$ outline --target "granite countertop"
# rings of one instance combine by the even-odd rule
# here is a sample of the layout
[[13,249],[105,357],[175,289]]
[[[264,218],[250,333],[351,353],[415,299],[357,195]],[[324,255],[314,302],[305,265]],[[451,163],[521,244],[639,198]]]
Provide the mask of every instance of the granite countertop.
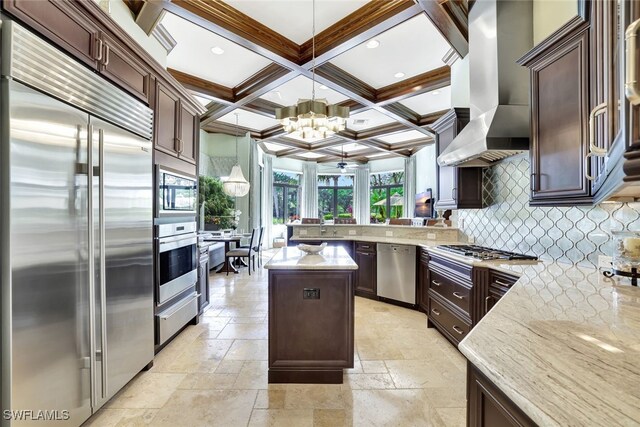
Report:
[[264,268],[269,269],[304,270],[357,270],[358,266],[343,247],[325,247],[319,255],[308,255],[295,247],[283,247],[264,265]]
[[608,279],[594,269],[549,262],[521,263],[492,261],[476,263],[519,276],[519,280],[478,324],[459,345],[460,351],[536,423],[542,426],[588,425],[625,426],[640,424],[640,289],[631,287],[628,279]]
[[352,236],[332,237],[324,236],[308,236],[300,237],[294,236],[290,239],[296,242],[313,241],[352,241],[378,243],[403,244],[429,247],[448,244],[464,244],[458,241],[430,240],[425,240],[405,238],[395,237],[369,236],[360,236],[354,235]]

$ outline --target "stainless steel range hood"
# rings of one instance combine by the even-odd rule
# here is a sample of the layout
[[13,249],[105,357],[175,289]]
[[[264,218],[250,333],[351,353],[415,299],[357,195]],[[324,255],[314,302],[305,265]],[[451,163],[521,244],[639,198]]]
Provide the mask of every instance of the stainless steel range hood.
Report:
[[469,14],[470,117],[472,119],[438,158],[439,165],[466,167],[489,166],[497,161],[509,156],[521,153],[529,149],[530,121],[529,92],[529,77],[528,70],[516,64],[516,60],[532,48],[533,41],[532,0],[477,0]]

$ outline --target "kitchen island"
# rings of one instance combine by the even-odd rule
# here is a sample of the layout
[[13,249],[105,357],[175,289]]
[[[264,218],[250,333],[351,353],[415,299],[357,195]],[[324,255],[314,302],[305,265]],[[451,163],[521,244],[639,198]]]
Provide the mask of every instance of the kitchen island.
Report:
[[269,298],[269,362],[268,383],[316,383],[341,384],[343,380],[343,368],[354,368],[354,274],[358,267],[343,247],[327,247],[318,255],[308,255],[293,246],[280,249],[264,267],[269,270],[268,280]]

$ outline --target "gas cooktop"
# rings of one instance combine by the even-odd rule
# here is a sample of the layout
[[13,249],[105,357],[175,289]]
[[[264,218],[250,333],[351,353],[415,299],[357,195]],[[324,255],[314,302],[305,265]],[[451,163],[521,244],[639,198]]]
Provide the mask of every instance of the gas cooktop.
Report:
[[499,250],[475,245],[439,245],[437,248],[460,255],[470,257],[481,260],[537,260],[537,257],[528,255]]

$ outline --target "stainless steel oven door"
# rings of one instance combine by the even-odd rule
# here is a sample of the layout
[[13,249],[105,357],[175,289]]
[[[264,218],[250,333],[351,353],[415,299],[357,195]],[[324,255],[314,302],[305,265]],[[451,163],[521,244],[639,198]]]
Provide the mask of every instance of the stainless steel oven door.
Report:
[[158,303],[162,304],[189,288],[195,285],[197,281],[198,258],[197,237],[194,233],[189,233],[159,239],[159,288]]
[[175,213],[186,214],[196,214],[197,208],[197,178],[185,175],[161,168],[158,168],[158,208],[159,214]]

